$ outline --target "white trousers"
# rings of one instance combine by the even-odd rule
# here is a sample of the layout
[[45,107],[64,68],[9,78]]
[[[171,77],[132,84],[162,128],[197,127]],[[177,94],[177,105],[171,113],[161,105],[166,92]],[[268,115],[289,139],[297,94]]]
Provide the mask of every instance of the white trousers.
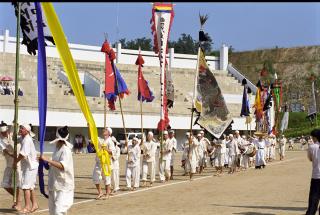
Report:
[[168,160],[162,160],[162,163],[160,159],[159,166],[160,164],[159,171],[159,176],[161,181],[165,180],[165,176],[168,176],[166,177],[170,178],[170,165],[171,159],[166,159]]
[[104,181],[105,185],[109,185],[111,184],[111,180],[112,172],[111,170],[111,175],[109,176],[105,176],[100,165],[97,162],[94,168],[92,177],[94,184],[100,184],[102,179]]
[[215,166],[216,167],[220,167],[224,166],[225,160],[225,153],[218,153],[216,157],[215,158],[215,162],[214,160]]
[[236,166],[236,155],[229,155],[228,158],[228,166],[231,168],[235,168]]
[[255,166],[267,165],[266,164],[266,162],[264,158],[265,158],[265,154],[264,156],[265,150],[263,149],[258,149],[256,153],[256,162]]
[[27,170],[22,171],[21,180],[20,188],[23,189],[28,189],[33,190],[35,187],[37,177],[38,169],[37,167],[36,169],[30,170],[27,169]]
[[153,182],[155,181],[155,163],[154,161],[150,162],[143,161],[142,171],[143,171],[142,179],[143,181],[147,181],[147,176],[149,172],[150,177],[150,181]]
[[197,160],[191,160],[187,159],[186,164],[186,168],[188,172],[192,173],[196,173],[196,168],[198,163]]
[[130,188],[131,188],[131,178],[132,176],[133,187],[135,187],[135,188],[139,187],[139,181],[140,177],[139,179],[140,174],[138,166],[130,167],[127,166],[126,171],[126,179],[127,187]]
[[73,202],[74,194],[74,190],[63,190],[59,191],[49,191],[49,197],[48,201],[49,209],[49,214],[52,215],[65,215],[67,214],[67,210],[72,206]]
[[112,172],[112,182],[113,190],[116,191],[120,190],[119,183],[119,169],[113,169]]
[[245,155],[242,155],[241,163],[241,167],[248,168],[249,167],[249,163],[250,159],[248,155],[244,154]]
[[[1,185],[1,187],[6,188],[12,188],[13,186],[13,171],[14,171],[12,167],[6,167],[3,174],[3,179]],[[21,171],[19,167],[16,172],[16,182],[18,187],[20,187],[21,183]]]
[[285,146],[280,146],[279,151],[280,156],[283,156],[284,158],[285,154]]

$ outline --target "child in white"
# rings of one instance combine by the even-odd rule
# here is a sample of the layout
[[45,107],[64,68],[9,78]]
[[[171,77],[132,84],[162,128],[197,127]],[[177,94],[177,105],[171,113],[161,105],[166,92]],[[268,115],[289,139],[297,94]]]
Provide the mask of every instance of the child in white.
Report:
[[112,141],[113,140],[115,145],[115,149],[112,154],[112,161],[113,165],[112,174],[112,179],[113,193],[116,193],[119,189],[120,191],[119,182],[119,163],[120,153],[120,149],[117,144],[119,143],[112,137]]
[[[98,156],[96,156],[95,161],[96,161],[92,177],[94,184],[95,184],[98,191],[98,195],[95,199],[100,199],[102,198],[109,197],[111,190],[110,185],[111,187],[111,181],[112,173],[111,174],[110,176],[106,176],[103,171],[101,165],[100,160]],[[112,172],[112,170],[112,161],[111,157],[114,150],[115,150],[114,146],[114,142],[113,142],[111,137],[112,131],[112,129],[108,127],[108,128],[103,130],[104,139],[100,139],[99,143],[101,149],[99,150],[104,150],[108,152],[110,160],[110,168]],[[103,180],[105,185],[106,192],[104,195],[102,192],[100,185],[101,180]]]
[[189,150],[187,155],[188,157],[187,163],[186,163],[188,171],[189,171],[190,179],[191,181],[193,175],[196,171],[196,169],[198,161],[199,156],[197,148],[198,148],[199,144],[200,144],[198,140],[192,136],[188,138],[191,138],[190,150]]
[[255,168],[257,169],[259,168],[260,170],[262,166],[264,168],[266,164],[265,157],[264,152],[265,154],[265,149],[264,151],[265,145],[265,140],[261,137],[263,136],[259,136],[259,139],[255,139],[254,142],[255,145],[257,149],[256,156],[256,161]]
[[48,185],[49,195],[49,211],[50,215],[63,215],[67,214],[67,210],[71,207],[73,203],[74,193],[74,173],[72,153],[72,144],[67,141],[69,136],[68,128],[67,126],[60,128],[56,132],[57,139],[49,143],[51,144],[55,143],[56,145],[54,152],[53,152],[51,160],[46,158],[43,155],[39,158],[49,163]]
[[142,168],[143,174],[142,176],[143,186],[146,186],[147,176],[149,171],[150,179],[150,186],[152,186],[152,185],[155,180],[155,156],[157,148],[157,144],[153,141],[153,134],[150,130],[150,132],[148,132],[147,141],[143,143],[142,147],[141,147],[143,151],[143,164]]
[[139,179],[140,172],[138,172],[138,165],[140,165],[139,161],[139,157],[141,153],[141,151],[140,147],[138,143],[139,142],[138,138],[134,137],[131,145],[128,145],[128,155],[126,161],[126,178],[127,188],[130,189],[131,189],[131,176],[133,180],[133,186],[132,190],[136,190],[137,186],[138,188],[140,177]]
[[173,147],[172,143],[168,137],[168,132],[164,130],[163,135],[164,135],[164,139],[162,145],[162,153],[163,151],[162,158],[162,162],[161,159],[161,155],[159,156],[160,162],[159,161],[160,166],[159,169],[159,173],[160,181],[163,183],[165,180],[168,181],[170,177],[170,170],[171,156],[173,148]]
[[[14,168],[13,170],[14,154],[14,143],[12,139],[12,135],[9,133],[7,125],[3,121],[0,125],[0,151],[3,155],[6,161],[6,167],[3,174],[3,178],[1,186],[10,194],[13,196],[14,195],[13,184],[13,176]],[[17,184],[17,197],[12,207],[16,209],[16,210],[20,210],[21,208],[21,199],[19,189],[21,178],[20,179],[21,173],[21,169],[20,162],[17,166],[16,172]],[[19,143],[17,146],[17,154],[19,154],[21,146]]]
[[170,140],[173,147],[172,153],[171,154],[170,169],[170,179],[173,180],[174,162],[175,156],[175,154],[177,150],[177,141],[175,137],[174,136],[175,133],[174,130],[170,130],[169,135]]
[[23,213],[28,213],[33,212],[39,208],[36,199],[35,191],[34,190],[36,182],[37,175],[38,169],[37,152],[34,145],[33,140],[31,136],[35,136],[31,129],[30,125],[26,124],[25,125],[21,125],[19,129],[19,133],[23,139],[22,140],[21,149],[19,155],[17,159],[17,163],[21,161],[21,181],[20,188],[23,190],[25,199],[25,207],[20,211]]

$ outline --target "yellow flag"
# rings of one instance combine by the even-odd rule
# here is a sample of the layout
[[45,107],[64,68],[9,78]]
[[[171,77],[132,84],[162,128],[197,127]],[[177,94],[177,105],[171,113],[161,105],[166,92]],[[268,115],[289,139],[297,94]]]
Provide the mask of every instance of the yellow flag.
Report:
[[76,66],[72,56],[62,27],[53,7],[52,3],[41,3],[47,22],[55,43],[68,78],[72,89],[80,107],[88,123],[89,127],[90,135],[97,154],[103,154],[103,159],[100,158],[101,165],[104,173],[106,176],[110,176],[110,158],[108,153],[99,153],[100,149],[99,148],[98,138],[98,134],[94,119],[88,105],[81,83]]

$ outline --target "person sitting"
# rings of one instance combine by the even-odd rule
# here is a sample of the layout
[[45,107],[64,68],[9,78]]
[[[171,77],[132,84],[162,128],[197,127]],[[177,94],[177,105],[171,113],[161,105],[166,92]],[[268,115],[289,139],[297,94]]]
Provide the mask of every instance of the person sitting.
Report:
[[88,140],[88,142],[87,149],[88,153],[95,153],[96,151],[93,144],[91,140]]
[[23,92],[19,87],[18,92],[18,96],[23,96]]

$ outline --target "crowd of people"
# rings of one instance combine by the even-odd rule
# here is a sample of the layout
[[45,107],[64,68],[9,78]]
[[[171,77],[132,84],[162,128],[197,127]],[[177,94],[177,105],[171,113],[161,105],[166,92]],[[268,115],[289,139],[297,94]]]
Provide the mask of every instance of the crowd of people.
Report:
[[[15,86],[13,82],[12,83],[7,81],[0,81],[0,95],[14,95],[15,93]],[[18,96],[23,96],[23,92],[19,87],[18,92]]]
[[[49,143],[56,145],[51,159],[44,156],[39,156],[36,150],[30,125],[26,124],[19,126],[18,158],[14,160],[12,135],[9,131],[7,124],[3,122],[0,125],[0,148],[6,160],[6,167],[3,178],[2,187],[13,196],[13,189],[12,176],[14,167],[17,167],[17,173],[18,189],[16,201],[12,207],[23,213],[32,213],[39,208],[36,198],[35,190],[39,161],[43,161],[49,165],[49,179],[48,183],[49,195],[48,203],[50,214],[64,214],[73,203],[74,181],[74,174],[72,152],[75,145],[83,142],[83,136],[77,135],[74,144],[68,143],[69,133],[67,126],[57,129],[56,139]],[[278,139],[273,135],[268,135],[255,133],[254,137],[241,136],[238,130],[232,134],[224,135],[219,139],[211,141],[205,137],[205,132],[201,130],[196,134],[186,133],[181,160],[181,166],[185,174],[192,181],[194,174],[202,174],[204,169],[210,165],[216,169],[215,176],[221,176],[227,169],[229,174],[233,174],[239,171],[244,171],[253,166],[257,169],[265,168],[268,163],[276,159],[276,148],[278,144],[280,160],[284,159],[287,140],[283,135]],[[126,186],[125,190],[135,190],[140,187],[153,186],[158,174],[160,183],[165,183],[173,179],[174,168],[177,154],[177,143],[174,130],[163,131],[163,138],[162,142],[154,138],[154,134],[149,131],[145,140],[135,137],[126,144],[125,175]],[[121,190],[119,185],[120,175],[120,144],[112,134],[112,128],[105,128],[102,133],[103,137],[99,139],[99,148],[97,152],[92,174],[92,183],[97,189],[96,199],[105,199]],[[24,208],[21,202],[21,189],[24,195]],[[107,155],[111,159],[109,164],[102,157]],[[156,173],[156,166],[160,167]]]

